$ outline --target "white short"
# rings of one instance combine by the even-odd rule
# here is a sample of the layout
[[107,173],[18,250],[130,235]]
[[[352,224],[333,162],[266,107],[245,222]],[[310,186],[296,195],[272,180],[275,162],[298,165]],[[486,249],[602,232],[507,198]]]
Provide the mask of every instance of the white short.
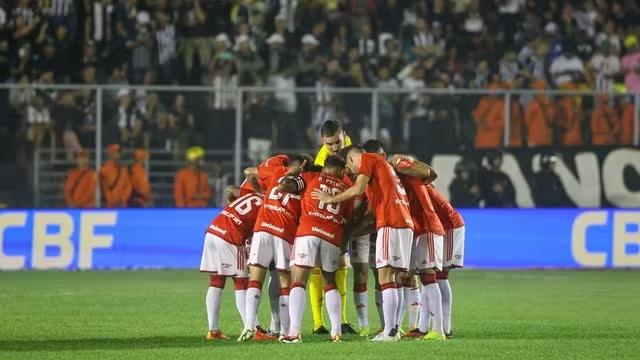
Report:
[[273,261],[277,270],[289,271],[291,253],[292,251],[292,245],[279,237],[265,232],[255,232],[253,235],[249,255],[249,265],[259,266],[264,268],[268,268]]
[[463,267],[464,261],[465,226],[452,229],[446,229],[445,232],[443,248],[443,267]]
[[413,242],[413,246],[411,256],[411,270],[433,269],[442,270],[443,263],[442,259],[443,247],[443,236],[435,234],[431,232],[427,232],[417,237]]
[[341,251],[340,247],[334,245],[327,241],[315,236],[303,236],[295,238],[291,261],[291,266],[295,265],[301,267],[312,268],[319,267],[325,272],[335,272],[339,266],[339,259],[341,255]]
[[350,263],[368,264],[370,259],[370,233],[365,235],[351,237],[350,242]]
[[408,228],[402,228],[400,229],[388,227],[378,228],[376,240],[376,268],[382,268],[388,266],[404,271],[408,270],[410,265],[412,244],[413,240],[413,230]]
[[245,251],[244,246],[236,246],[210,233],[206,233],[204,242],[204,246],[201,260],[200,271],[215,273],[224,276],[247,277],[247,264],[245,260]]

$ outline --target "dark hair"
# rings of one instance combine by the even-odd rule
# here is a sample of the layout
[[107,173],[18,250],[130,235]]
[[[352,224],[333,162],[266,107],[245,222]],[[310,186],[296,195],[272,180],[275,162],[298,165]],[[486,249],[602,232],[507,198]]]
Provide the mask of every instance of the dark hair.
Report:
[[345,159],[346,159],[348,154],[353,150],[359,151],[360,153],[364,153],[365,151],[361,146],[355,145],[350,145],[340,150],[338,155],[342,158]]
[[304,170],[305,171],[309,171],[312,167],[314,164],[314,159],[310,154],[306,153],[297,153],[299,154],[294,154],[289,156],[289,160],[288,165],[290,165],[295,162],[297,162],[301,164],[306,160],[306,164]]
[[320,130],[321,136],[333,136],[337,134],[343,130],[342,124],[340,121],[336,120],[328,120],[323,123],[323,124]]
[[383,145],[379,140],[375,139],[371,139],[371,140],[366,141],[363,145],[364,150],[368,153],[377,153],[381,151],[384,152],[384,148]]
[[335,155],[329,155],[325,160],[324,167],[327,168],[341,169],[345,167],[345,161],[342,157]]

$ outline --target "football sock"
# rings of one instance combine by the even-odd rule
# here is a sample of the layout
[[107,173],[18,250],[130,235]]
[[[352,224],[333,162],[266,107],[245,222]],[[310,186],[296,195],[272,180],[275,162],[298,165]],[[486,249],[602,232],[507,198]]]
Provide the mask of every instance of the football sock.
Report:
[[331,335],[341,334],[341,308],[342,310],[341,297],[339,292],[334,286],[326,286],[325,289],[325,301],[331,324]]
[[385,284],[381,284],[382,297],[383,301],[382,304],[383,310],[384,324],[384,328],[383,332],[386,336],[392,334],[392,330],[396,327],[396,316],[398,308],[398,292],[395,283],[387,283]]
[[384,328],[385,323],[384,322],[384,315],[383,308],[382,304],[383,304],[382,292],[379,287],[379,285],[376,285],[375,294],[375,300],[378,313],[379,317],[380,325],[381,328]]
[[446,275],[446,278],[442,278],[439,272],[437,282],[439,286],[442,298],[442,306],[443,326],[444,332],[448,335],[451,331],[451,320],[452,298],[452,293],[447,273],[441,273]]
[[271,270],[270,273],[268,288],[270,307],[271,313],[269,329],[272,333],[278,333],[280,330],[279,302],[280,293],[279,276],[276,270]]
[[236,307],[241,317],[243,324],[245,320],[246,298],[246,290],[248,283],[248,278],[244,277],[240,278],[233,278],[235,291],[235,297]]
[[403,320],[406,310],[404,295],[403,287],[399,285],[397,285],[398,303],[398,307],[396,313],[396,327],[400,330]]
[[366,283],[364,284],[359,284],[354,286],[354,302],[357,314],[359,325],[360,328],[369,327],[368,318],[368,298],[367,287]]
[[336,287],[339,292],[341,299],[341,319],[342,323],[348,323],[347,316],[346,294],[347,292],[347,267],[337,269],[336,274],[335,272]]
[[279,312],[281,326],[280,329],[280,334],[288,334],[290,325],[289,305],[289,301],[290,287],[280,288],[280,292],[279,305],[280,303]]
[[408,329],[411,330],[417,328],[418,317],[420,305],[420,291],[419,287],[414,288],[408,287],[403,288],[405,298],[405,302],[408,308]]
[[306,305],[306,290],[304,284],[300,282],[293,282],[290,292],[289,301],[290,327],[289,334],[284,335],[296,336],[301,334],[301,327]]
[[313,325],[314,329],[324,325],[323,300],[324,292],[323,294],[322,287],[321,270],[318,268],[314,268],[309,276],[308,289],[313,320]]
[[421,280],[424,285],[421,298],[422,303],[420,325],[419,330],[425,333],[428,329],[428,323],[423,323],[422,318],[424,316],[430,315],[431,319],[431,329],[441,334],[444,333],[442,318],[442,298],[439,287],[436,281],[435,274],[421,274]]
[[249,282],[246,294],[245,322],[245,329],[255,329],[255,327],[257,316],[257,311],[260,303],[262,292],[262,283],[258,281],[249,281]]
[[209,330],[219,330],[219,315],[221,296],[222,291],[224,287],[225,281],[225,277],[220,276],[216,275],[210,275],[210,285],[207,292],[206,297],[206,309],[207,313],[208,323]]

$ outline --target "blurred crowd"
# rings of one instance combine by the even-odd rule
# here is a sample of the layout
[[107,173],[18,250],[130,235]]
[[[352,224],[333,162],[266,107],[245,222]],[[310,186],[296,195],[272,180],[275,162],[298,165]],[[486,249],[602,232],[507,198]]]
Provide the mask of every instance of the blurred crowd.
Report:
[[[632,144],[634,108],[630,94],[640,92],[640,6],[636,0],[305,0],[0,0],[0,82],[50,84],[112,84],[122,88],[104,93],[105,144],[118,143],[127,148],[162,148],[180,155],[192,144],[219,150],[231,150],[235,128],[236,86],[271,86],[273,92],[248,92],[243,100],[243,123],[250,161],[258,162],[274,149],[316,146],[319,126],[327,119],[340,119],[356,141],[379,137],[387,147],[422,155],[471,148],[497,148],[503,145],[506,118],[509,122],[509,146],[563,146]],[[95,91],[0,91],[0,134],[19,134],[18,139],[32,145],[66,149],[68,158],[81,149],[94,146],[96,103]],[[611,92],[602,96],[554,96],[550,94],[511,96],[507,105],[503,96],[466,96],[443,93],[426,95],[415,91],[423,89],[535,89],[594,90]],[[330,90],[345,87],[375,87],[382,91],[407,90],[410,94],[381,93],[378,98],[379,134],[370,134],[371,95],[358,93],[336,94]],[[210,92],[129,91],[128,85],[210,85]],[[290,90],[295,87],[313,88],[312,93],[296,94]]]

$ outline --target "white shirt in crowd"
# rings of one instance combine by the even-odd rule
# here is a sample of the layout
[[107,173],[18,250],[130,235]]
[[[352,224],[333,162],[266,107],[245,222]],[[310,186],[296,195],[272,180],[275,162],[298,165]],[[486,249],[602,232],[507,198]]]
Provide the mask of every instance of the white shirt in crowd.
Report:
[[295,78],[291,77],[287,77],[279,74],[275,74],[270,76],[267,82],[267,86],[273,87],[279,89],[274,92],[274,97],[278,104],[279,109],[287,113],[294,113],[297,108],[297,101],[294,90],[295,88]]
[[556,58],[553,62],[551,66],[550,71],[557,86],[567,83],[571,81],[572,79],[570,72],[584,72],[584,67],[583,62],[576,56],[568,58],[563,54]]
[[526,0],[508,0],[501,2],[503,3],[498,9],[499,13],[504,14],[516,14],[520,12],[524,7],[526,3]]
[[175,27],[170,24],[161,29],[157,30],[155,33],[157,43],[158,53],[158,63],[162,65],[167,63],[176,57],[176,42],[175,35],[176,37]]
[[613,89],[614,81],[611,77],[621,71],[621,63],[619,58],[615,55],[604,56],[603,54],[597,53],[591,59],[590,63],[596,77],[596,90],[601,91],[608,91]]
[[213,78],[214,95],[213,108],[219,110],[227,110],[235,108],[236,96],[235,90],[237,87],[237,76],[233,75],[229,78],[224,78],[218,75]]
[[621,48],[621,44],[619,36],[615,34],[609,34],[602,32],[597,35],[595,39],[595,43],[596,47],[600,47],[603,42],[608,42],[612,52],[620,55]]
[[46,106],[38,109],[30,104],[27,109],[27,122],[30,124],[49,124],[51,120],[49,111]]

